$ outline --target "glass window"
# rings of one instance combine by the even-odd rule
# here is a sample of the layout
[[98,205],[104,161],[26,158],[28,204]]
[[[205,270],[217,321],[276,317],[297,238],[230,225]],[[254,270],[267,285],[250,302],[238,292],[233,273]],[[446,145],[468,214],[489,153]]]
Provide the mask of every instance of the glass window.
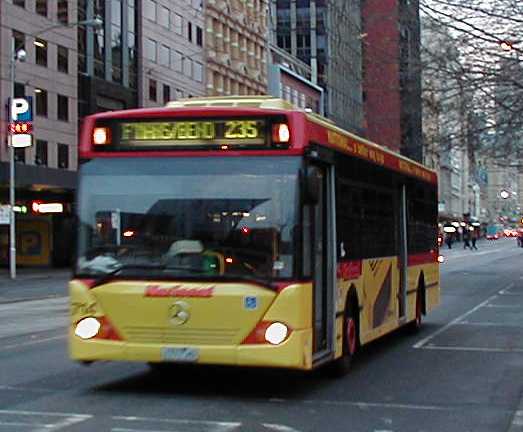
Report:
[[198,82],[202,82],[203,80],[203,66],[202,64],[198,62],[194,62],[193,65],[194,79]]
[[68,121],[68,111],[69,113],[68,105],[69,101],[67,96],[65,96],[58,94],[57,97],[57,118],[60,120],[64,121]]
[[192,66],[193,62],[192,59],[188,58],[185,58],[183,65],[184,74],[189,77],[192,77]]
[[153,79],[149,79],[149,99],[152,101],[157,101],[157,81]]
[[163,86],[163,98],[164,104],[168,103],[170,100],[170,86],[165,84]]
[[58,168],[67,169],[69,166],[69,156],[68,145],[64,144],[58,143],[57,147],[58,163]]
[[144,17],[152,21],[156,22],[157,18],[157,6],[155,1],[153,0],[145,0],[144,3]]
[[48,114],[47,91],[43,89],[39,88],[35,88],[36,110],[36,115],[47,117]]
[[161,46],[160,44],[160,51],[159,62],[161,65],[169,67],[170,65],[170,48],[167,46],[162,44]]
[[63,24],[68,24],[68,1],[66,0],[58,0],[57,7],[57,17],[59,22]]
[[21,163],[25,163],[26,160],[25,155],[25,148],[15,148],[14,158],[15,162]]
[[25,8],[25,0],[13,0],[13,4],[20,7]]
[[172,56],[172,66],[175,71],[179,72],[183,72],[183,55],[181,52],[175,51],[173,49]]
[[158,22],[162,27],[169,28],[169,19],[170,13],[169,9],[161,5],[158,17]]
[[57,50],[57,67],[58,71],[65,73],[68,73],[68,49],[65,47],[58,45]]
[[25,96],[25,86],[24,84],[19,82],[15,82],[14,91],[14,97],[16,98],[20,98]]
[[115,82],[121,82],[122,78],[122,39],[121,28],[118,26],[113,24],[111,31],[111,35],[112,65],[112,80]]
[[136,9],[132,7],[129,7],[128,10],[128,31],[131,32],[135,32],[136,28],[135,27],[135,22]]
[[34,43],[34,44],[36,48],[36,64],[40,65],[41,66],[47,67],[47,42],[41,39],[37,38]]
[[175,33],[179,34],[180,36],[183,32],[183,17],[180,15],[175,13],[174,16],[173,21],[173,25]]
[[[271,279],[295,277],[299,212],[299,171],[301,164],[300,158],[222,158],[155,158],[95,159],[81,166],[78,202],[79,231],[77,272],[86,275],[102,275],[123,265],[139,267],[122,269],[122,273],[137,276],[144,273],[143,266],[158,267],[158,272],[175,277],[202,277],[202,273],[227,280],[256,278]],[[117,208],[120,214],[120,230],[115,229],[110,220]],[[135,236],[117,238],[118,234],[129,230],[135,232]],[[154,269],[149,268],[145,271],[150,279],[156,277]],[[225,264],[223,257],[231,258]]]
[[111,22],[117,26],[121,26],[122,24],[122,15],[121,17],[122,9],[122,5],[120,0],[112,0],[111,3]]
[[198,46],[202,46],[203,44],[203,31],[201,27],[197,26],[196,29],[196,42]]
[[47,165],[48,163],[48,142],[44,140],[36,140],[35,165]]
[[189,20],[187,30],[187,37],[190,42],[192,42],[193,38],[192,32],[193,32],[192,28],[192,24]]
[[25,49],[25,34],[21,32],[14,30],[13,29],[12,36],[14,40],[15,51],[17,51],[21,49]]
[[48,10],[47,5],[47,0],[36,0],[35,9],[37,14],[41,15],[42,16],[47,17]]
[[147,38],[146,37],[144,46],[145,52],[145,57],[149,60],[153,62],[157,62],[157,42],[151,39]]

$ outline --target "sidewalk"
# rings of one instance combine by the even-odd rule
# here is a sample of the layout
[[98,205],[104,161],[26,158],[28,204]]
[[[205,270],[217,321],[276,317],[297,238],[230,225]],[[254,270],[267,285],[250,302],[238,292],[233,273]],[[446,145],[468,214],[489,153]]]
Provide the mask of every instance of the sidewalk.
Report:
[[0,271],[0,303],[9,303],[32,300],[51,298],[62,297],[67,295],[67,284],[71,276],[71,270],[67,268],[54,269],[46,268],[42,269],[34,268],[18,268],[15,281],[9,278],[9,269],[3,268]]

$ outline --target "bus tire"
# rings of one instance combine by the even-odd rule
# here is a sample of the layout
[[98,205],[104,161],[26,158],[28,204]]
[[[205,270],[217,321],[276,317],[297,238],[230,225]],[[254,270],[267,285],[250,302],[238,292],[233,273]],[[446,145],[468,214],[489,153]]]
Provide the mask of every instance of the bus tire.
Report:
[[408,330],[412,333],[416,333],[420,330],[422,326],[423,304],[423,296],[424,292],[420,284],[416,292],[415,315],[415,319],[408,324]]
[[343,331],[343,352],[342,356],[335,360],[331,366],[331,375],[334,377],[344,377],[350,370],[359,346],[359,340],[358,335],[359,329],[359,325],[356,314],[356,310],[354,306],[354,302],[349,300],[347,304],[344,316]]

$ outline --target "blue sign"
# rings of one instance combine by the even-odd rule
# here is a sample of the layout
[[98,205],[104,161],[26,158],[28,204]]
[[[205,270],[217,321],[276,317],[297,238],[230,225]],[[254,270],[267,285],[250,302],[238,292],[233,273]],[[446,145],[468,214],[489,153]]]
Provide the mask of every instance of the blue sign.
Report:
[[10,99],[10,122],[31,122],[33,119],[32,101],[32,97],[28,96],[27,97]]
[[258,302],[257,301],[257,297],[253,296],[248,296],[244,298],[244,305],[245,309],[249,310],[253,310],[257,309]]

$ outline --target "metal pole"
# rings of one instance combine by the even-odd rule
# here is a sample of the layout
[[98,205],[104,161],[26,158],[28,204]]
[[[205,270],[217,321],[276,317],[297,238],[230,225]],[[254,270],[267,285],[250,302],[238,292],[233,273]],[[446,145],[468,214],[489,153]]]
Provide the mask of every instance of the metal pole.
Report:
[[[12,134],[9,140],[10,174],[9,192],[10,204],[10,232],[9,236],[10,244],[10,275],[11,279],[16,279],[16,240],[15,217],[15,213],[14,209],[15,205],[15,166],[14,155],[15,151],[12,145]],[[13,37],[11,46],[10,65],[10,73],[11,95],[10,102],[8,105],[8,114],[9,124],[12,120],[11,105],[15,96],[15,64],[16,60],[15,55],[15,42]]]

